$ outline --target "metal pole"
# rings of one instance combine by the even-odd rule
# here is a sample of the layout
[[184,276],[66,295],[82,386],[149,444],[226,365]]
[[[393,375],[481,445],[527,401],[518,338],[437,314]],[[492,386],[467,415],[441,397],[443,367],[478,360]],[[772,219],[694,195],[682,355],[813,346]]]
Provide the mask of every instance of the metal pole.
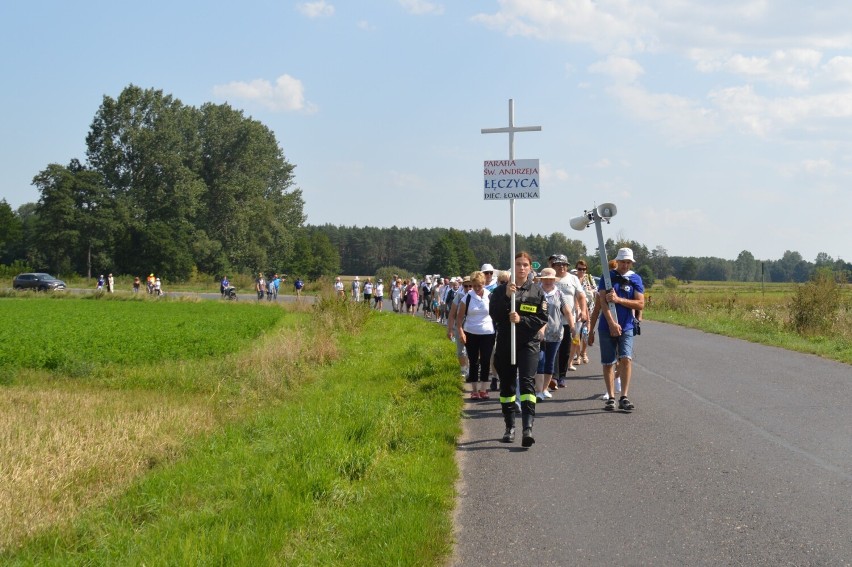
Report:
[[[602,275],[604,279],[606,292],[612,290],[612,285],[609,273],[609,268],[603,238],[601,224],[601,218],[596,209],[592,211],[592,216],[596,229],[598,244],[599,256],[601,261]],[[607,302],[612,318],[617,321],[617,314],[615,304]]]
[[[510,229],[511,233],[510,238],[510,251],[511,281],[515,279],[516,275],[516,270],[514,265],[516,252],[515,241],[515,200],[513,197],[510,201]],[[512,366],[516,365],[516,327],[514,323],[511,323],[510,339],[511,343],[510,352],[510,362]],[[509,161],[514,160],[514,135],[510,131],[509,140]],[[514,127],[514,114],[513,99],[509,99],[509,121],[510,127]],[[514,313],[516,309],[516,294],[512,293],[510,304],[511,313]]]

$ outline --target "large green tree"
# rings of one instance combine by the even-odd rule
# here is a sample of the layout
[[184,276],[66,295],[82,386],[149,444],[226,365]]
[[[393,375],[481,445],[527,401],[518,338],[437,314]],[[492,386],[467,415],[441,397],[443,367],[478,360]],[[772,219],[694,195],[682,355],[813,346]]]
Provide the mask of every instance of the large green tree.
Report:
[[140,273],[156,270],[165,275],[185,277],[195,270],[218,273],[235,269],[245,271],[281,271],[294,243],[294,232],[304,223],[302,192],[293,186],[293,166],[287,162],[272,131],[227,105],[204,104],[200,109],[185,106],[177,99],[158,90],[129,86],[115,99],[105,96],[87,135],[87,156],[92,168],[99,172],[113,201],[115,216],[125,228],[116,239],[115,258],[125,272]]

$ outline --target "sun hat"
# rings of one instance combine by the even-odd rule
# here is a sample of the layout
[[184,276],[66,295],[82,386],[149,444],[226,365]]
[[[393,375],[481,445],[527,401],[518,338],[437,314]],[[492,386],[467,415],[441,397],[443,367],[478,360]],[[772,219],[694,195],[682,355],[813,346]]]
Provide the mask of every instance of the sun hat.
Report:
[[495,271],[493,266],[489,263],[484,263],[486,264],[483,264],[480,270],[482,272],[491,272],[493,273]]
[[545,279],[549,279],[556,280],[557,278],[555,270],[552,268],[543,268],[537,278],[540,280]]
[[616,261],[627,261],[634,262],[633,251],[629,248],[622,248],[618,250],[616,257]]
[[355,277],[355,281],[359,281],[359,276],[356,275]]

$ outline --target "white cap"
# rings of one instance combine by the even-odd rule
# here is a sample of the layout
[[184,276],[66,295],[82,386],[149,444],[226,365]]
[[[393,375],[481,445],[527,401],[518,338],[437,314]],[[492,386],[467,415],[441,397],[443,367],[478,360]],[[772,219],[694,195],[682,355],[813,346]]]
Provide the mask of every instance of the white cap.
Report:
[[484,263],[486,264],[483,264],[480,270],[482,272],[491,272],[493,273],[495,271],[493,266],[488,263]]

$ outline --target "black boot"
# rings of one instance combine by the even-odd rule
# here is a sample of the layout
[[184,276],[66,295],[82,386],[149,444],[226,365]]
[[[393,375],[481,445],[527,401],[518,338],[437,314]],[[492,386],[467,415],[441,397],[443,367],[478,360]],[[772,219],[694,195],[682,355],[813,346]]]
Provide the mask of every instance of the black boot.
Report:
[[526,448],[531,447],[535,442],[532,432],[534,417],[533,415],[528,413],[524,413],[522,417],[523,423],[522,446]]
[[[515,439],[515,415],[512,407],[508,408],[504,407],[503,410],[505,425],[505,431],[500,441],[504,443],[513,443]],[[510,404],[504,404],[508,406]]]

